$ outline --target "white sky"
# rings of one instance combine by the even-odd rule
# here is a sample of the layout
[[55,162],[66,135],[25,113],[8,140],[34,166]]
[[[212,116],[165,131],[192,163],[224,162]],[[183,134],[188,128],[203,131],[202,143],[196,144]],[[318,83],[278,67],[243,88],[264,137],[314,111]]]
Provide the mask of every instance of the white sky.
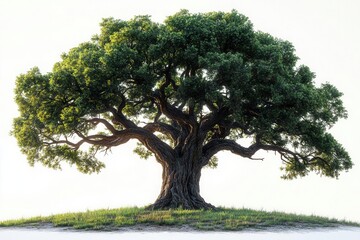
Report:
[[290,41],[294,44],[302,63],[309,66],[317,75],[317,83],[330,82],[344,93],[344,103],[349,113],[349,118],[338,123],[331,131],[349,152],[355,164],[354,168],[348,173],[343,173],[338,180],[325,178],[312,174],[308,177],[291,181],[281,180],[279,155],[260,153],[266,159],[262,162],[248,160],[226,153],[219,154],[219,168],[214,170],[205,169],[201,181],[202,195],[209,202],[217,206],[240,207],[321,215],[360,222],[360,154],[358,150],[360,132],[359,128],[360,112],[357,105],[360,101],[359,88],[360,44],[360,0],[246,0],[198,1],[190,0],[168,1],[145,1],[135,0],[127,1],[105,0],[0,0],[0,183],[0,220],[4,219],[101,208],[112,208],[137,205],[141,206],[154,202],[160,190],[161,176],[161,167],[153,160],[144,161],[132,153],[131,144],[121,146],[103,158],[108,167],[99,174],[84,175],[69,167],[64,167],[63,171],[56,171],[37,165],[33,168],[29,167],[24,156],[20,152],[13,137],[9,136],[13,118],[17,116],[17,108],[13,100],[13,89],[16,76],[27,71],[34,66],[38,66],[43,73],[51,71],[52,65],[60,59],[60,54],[84,41],[88,41],[92,35],[98,33],[101,19],[110,16],[121,19],[129,19],[135,15],[150,14],[154,21],[162,22],[165,17],[173,14],[181,9],[188,9],[192,12],[223,11],[237,10],[250,18],[256,29]]

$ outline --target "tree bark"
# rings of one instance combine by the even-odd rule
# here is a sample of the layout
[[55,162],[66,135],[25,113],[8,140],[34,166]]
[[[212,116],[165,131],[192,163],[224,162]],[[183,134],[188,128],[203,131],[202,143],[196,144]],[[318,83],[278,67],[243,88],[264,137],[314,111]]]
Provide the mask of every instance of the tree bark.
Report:
[[200,195],[200,188],[201,166],[197,166],[194,162],[188,159],[177,159],[176,164],[172,165],[163,165],[162,185],[160,194],[154,204],[150,205],[148,208],[153,210],[160,209],[172,209],[176,208],[189,209],[214,209],[214,206],[206,202]]

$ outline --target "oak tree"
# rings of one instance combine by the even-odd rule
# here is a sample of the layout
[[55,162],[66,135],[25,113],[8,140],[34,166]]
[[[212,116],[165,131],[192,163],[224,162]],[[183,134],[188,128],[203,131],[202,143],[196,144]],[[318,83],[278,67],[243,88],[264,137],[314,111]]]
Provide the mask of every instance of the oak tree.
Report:
[[[88,42],[83,43],[63,54],[60,62],[55,63],[52,72],[42,74],[37,67],[17,77],[15,93],[20,115],[14,120],[13,133],[30,164],[40,162],[50,168],[60,168],[62,162],[76,165],[80,171],[85,173],[98,172],[105,165],[95,157],[97,152],[110,149],[136,138],[139,144],[135,152],[146,158],[152,154],[163,169],[161,190],[158,198],[150,207],[154,209],[161,209],[181,207],[188,209],[214,208],[201,197],[199,183],[202,168],[208,165],[216,165],[216,154],[221,151],[229,151],[243,158],[253,159],[254,154],[261,150],[276,152],[283,163],[284,177],[288,179],[306,175],[311,171],[330,177],[338,177],[340,171],[351,169],[352,165],[349,155],[327,130],[341,118],[346,118],[347,114],[340,99],[342,94],[329,83],[316,86],[314,73],[307,67],[297,63],[298,58],[292,44],[263,32],[255,31],[249,19],[235,11],[193,14],[183,9],[160,24],[152,21],[149,16],[137,16],[127,21],[108,18],[101,22],[101,32]],[[238,140],[247,138],[250,144],[241,144]]]

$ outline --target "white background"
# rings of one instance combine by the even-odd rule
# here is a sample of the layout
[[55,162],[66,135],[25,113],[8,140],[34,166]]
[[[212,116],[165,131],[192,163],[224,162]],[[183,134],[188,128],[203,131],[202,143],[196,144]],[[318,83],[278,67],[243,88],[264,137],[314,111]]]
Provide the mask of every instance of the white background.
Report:
[[25,157],[21,154],[14,138],[9,135],[13,118],[17,116],[17,107],[13,100],[13,92],[16,76],[37,65],[43,73],[51,71],[53,63],[60,60],[60,54],[82,42],[90,40],[91,36],[99,32],[99,24],[102,18],[111,17],[127,20],[136,15],[150,14],[154,21],[161,22],[167,17],[182,9],[188,9],[192,12],[227,11],[234,9],[249,17],[255,28],[293,43],[302,64],[308,65],[317,75],[316,84],[330,82],[344,93],[343,101],[349,113],[349,118],[338,123],[331,131],[349,152],[355,165],[348,173],[343,173],[338,180],[326,178],[311,174],[305,178],[288,181],[281,180],[280,161],[279,157],[271,153],[261,152],[259,156],[265,157],[264,161],[251,161],[226,153],[219,154],[219,166],[216,170],[204,169],[201,181],[202,195],[209,202],[217,206],[238,207],[321,215],[360,222],[360,178],[359,127],[360,117],[358,107],[360,100],[359,88],[360,42],[360,2],[356,0],[251,0],[193,1],[186,0],[172,1],[166,0],[158,1],[74,0],[0,0],[0,168],[0,220],[73,211],[103,208],[113,208],[127,206],[143,206],[153,202],[159,193],[161,181],[161,167],[152,159],[145,161],[132,153],[134,142],[114,149],[112,154],[101,156],[107,166],[100,174],[84,175],[67,166],[61,171],[56,171],[37,165],[33,168],[28,165]]

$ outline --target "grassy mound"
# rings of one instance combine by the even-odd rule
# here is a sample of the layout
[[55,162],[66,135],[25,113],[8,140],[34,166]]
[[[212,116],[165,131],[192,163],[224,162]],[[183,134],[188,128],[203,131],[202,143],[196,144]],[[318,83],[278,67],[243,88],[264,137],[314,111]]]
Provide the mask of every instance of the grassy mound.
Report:
[[59,227],[71,229],[88,230],[106,230],[110,231],[121,230],[159,230],[163,229],[172,230],[197,230],[220,231],[237,231],[250,228],[255,229],[278,228],[302,228],[331,227],[343,225],[350,226],[360,226],[360,224],[315,216],[308,216],[275,212],[258,211],[247,209],[231,209],[219,208],[215,210],[174,210],[150,211],[143,208],[133,208],[108,209],[75,213],[60,214],[46,217],[38,217],[0,222],[0,227],[34,227],[38,228],[53,227]]

